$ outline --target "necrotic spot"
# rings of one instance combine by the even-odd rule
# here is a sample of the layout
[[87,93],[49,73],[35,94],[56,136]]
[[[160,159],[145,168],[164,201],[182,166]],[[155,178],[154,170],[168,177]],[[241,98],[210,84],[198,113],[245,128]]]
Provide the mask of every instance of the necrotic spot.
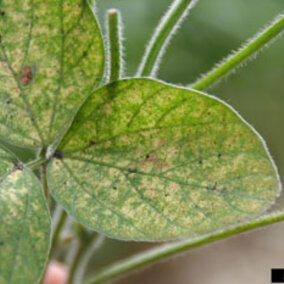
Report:
[[20,81],[23,86],[27,86],[28,85],[32,82],[33,78],[33,70],[31,66],[24,66],[21,71],[20,77]]

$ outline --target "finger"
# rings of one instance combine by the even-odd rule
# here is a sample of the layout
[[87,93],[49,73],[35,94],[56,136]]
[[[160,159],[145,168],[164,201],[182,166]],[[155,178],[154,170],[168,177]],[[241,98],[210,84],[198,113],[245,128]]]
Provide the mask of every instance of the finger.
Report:
[[44,284],[65,284],[67,280],[68,272],[66,266],[58,262],[51,262],[48,267],[47,270],[45,278]]

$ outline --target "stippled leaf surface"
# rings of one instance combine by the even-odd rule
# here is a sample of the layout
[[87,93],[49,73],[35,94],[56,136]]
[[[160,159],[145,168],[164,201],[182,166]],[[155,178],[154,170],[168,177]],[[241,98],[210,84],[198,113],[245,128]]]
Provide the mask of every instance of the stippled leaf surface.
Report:
[[50,0],[20,0],[16,1],[0,0],[0,7],[0,135],[9,141],[23,145],[36,147],[46,145],[54,140],[61,129],[63,129],[84,99],[98,86],[103,72],[104,52],[100,31],[93,13],[86,0],[70,0],[66,1]]
[[280,189],[276,170],[262,139],[234,110],[216,98],[191,90],[175,87],[149,79],[129,79],[108,85],[100,89],[90,96],[75,117],[72,125],[59,146],[56,159],[49,168],[49,183],[55,198],[80,222],[91,228],[116,238],[136,240],[166,240],[199,235],[258,215],[267,209],[274,201]]
[[43,271],[48,254],[50,238],[50,217],[45,202],[39,182],[32,172],[28,169],[20,170],[15,168],[13,161],[15,157],[0,149],[0,284],[29,284],[38,283]]

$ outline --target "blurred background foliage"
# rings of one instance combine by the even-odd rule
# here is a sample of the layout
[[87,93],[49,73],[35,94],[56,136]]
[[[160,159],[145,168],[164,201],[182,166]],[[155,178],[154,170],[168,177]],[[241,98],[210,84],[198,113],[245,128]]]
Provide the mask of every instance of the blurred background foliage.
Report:
[[[274,18],[279,13],[284,11],[284,0],[200,0],[182,25],[178,33],[173,39],[163,59],[158,78],[171,83],[187,84],[193,81],[201,74],[211,68],[213,64],[219,61],[231,51],[236,49],[246,40],[251,37]],[[270,267],[284,267],[284,225],[282,224],[218,243],[189,253],[185,256],[166,263],[158,264],[151,268],[119,281],[116,283],[143,284],[149,283],[178,284],[190,283],[194,284],[213,283],[269,283]],[[226,101],[239,111],[243,117],[253,125],[264,137],[277,164],[283,181],[284,175],[284,133],[283,129],[284,117],[284,35],[254,60],[224,81],[210,90],[209,92]],[[124,26],[124,37],[126,72],[126,76],[134,76],[145,47],[154,29],[172,1],[168,0],[97,0],[97,7],[100,24],[104,28],[106,8],[117,8],[121,10]],[[94,257],[89,269],[93,271],[114,260],[122,258],[153,245],[153,244],[128,243],[111,240],[107,240],[103,246]],[[284,205],[284,198],[280,198],[275,208],[279,208]]]

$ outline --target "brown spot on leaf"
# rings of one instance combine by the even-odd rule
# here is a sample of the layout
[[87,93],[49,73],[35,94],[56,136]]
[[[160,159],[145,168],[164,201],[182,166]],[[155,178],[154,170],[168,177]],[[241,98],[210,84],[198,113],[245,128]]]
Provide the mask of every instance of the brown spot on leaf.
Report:
[[157,193],[155,192],[154,187],[150,187],[150,193],[152,197],[157,197]]
[[166,144],[167,141],[165,139],[160,141],[159,140],[158,146],[162,146]]
[[153,155],[146,155],[146,159],[143,161],[142,162],[142,163],[146,163],[144,162],[151,164],[157,168],[158,170],[163,171],[161,170],[165,167],[168,167],[169,166],[168,163],[164,162],[166,163],[161,163],[159,160],[157,155],[155,154],[151,154]]
[[26,86],[30,84],[33,79],[33,70],[31,66],[24,66],[21,71],[20,77],[20,81],[23,86]]

